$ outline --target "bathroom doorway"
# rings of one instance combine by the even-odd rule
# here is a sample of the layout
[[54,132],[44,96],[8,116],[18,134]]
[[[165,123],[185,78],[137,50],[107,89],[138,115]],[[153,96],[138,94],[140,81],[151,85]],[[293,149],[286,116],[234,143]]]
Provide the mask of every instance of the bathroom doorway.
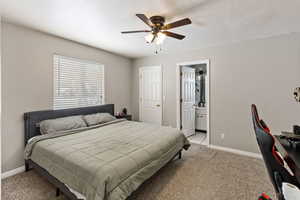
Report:
[[189,139],[193,143],[205,145],[209,145],[209,132],[209,82],[209,60],[202,60],[198,61],[181,63],[177,64],[177,126]]

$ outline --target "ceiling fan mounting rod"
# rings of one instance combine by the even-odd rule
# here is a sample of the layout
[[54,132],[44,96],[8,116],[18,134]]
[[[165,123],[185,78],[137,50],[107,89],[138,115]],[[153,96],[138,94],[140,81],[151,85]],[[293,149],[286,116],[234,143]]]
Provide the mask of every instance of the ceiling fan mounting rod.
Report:
[[152,27],[152,33],[154,34],[158,34],[156,33],[160,32],[160,28],[155,26]]

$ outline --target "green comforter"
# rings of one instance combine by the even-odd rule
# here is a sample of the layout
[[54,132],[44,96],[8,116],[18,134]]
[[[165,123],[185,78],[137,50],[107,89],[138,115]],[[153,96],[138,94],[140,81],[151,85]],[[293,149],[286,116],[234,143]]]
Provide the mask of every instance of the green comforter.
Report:
[[125,199],[145,181],[169,161],[180,149],[189,147],[188,139],[177,129],[139,122],[117,120],[110,123],[104,124],[99,127],[90,129],[59,133],[50,135],[37,136],[30,141],[26,147],[25,152],[25,159],[30,159],[45,169],[52,175],[71,188],[84,195],[87,200],[120,200]]

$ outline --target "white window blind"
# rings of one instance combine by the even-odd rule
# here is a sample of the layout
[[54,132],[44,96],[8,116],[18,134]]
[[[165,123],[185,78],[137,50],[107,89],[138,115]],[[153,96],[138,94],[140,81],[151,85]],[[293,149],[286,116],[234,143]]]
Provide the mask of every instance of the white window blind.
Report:
[[104,104],[104,66],[95,62],[72,58],[58,55],[54,55],[54,109],[61,109],[81,107],[91,106]]

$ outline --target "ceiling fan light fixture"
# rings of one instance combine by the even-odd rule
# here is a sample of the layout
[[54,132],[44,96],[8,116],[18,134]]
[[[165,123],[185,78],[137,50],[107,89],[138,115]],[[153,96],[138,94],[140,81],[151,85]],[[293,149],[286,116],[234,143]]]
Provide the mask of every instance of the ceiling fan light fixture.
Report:
[[156,41],[155,41],[157,45],[159,45],[163,43],[166,37],[167,36],[163,33],[161,32],[160,31],[157,35]]
[[146,35],[145,38],[145,39],[147,43],[151,43],[154,37],[153,33],[150,33]]
[[151,43],[153,42],[158,45],[161,45],[164,41],[166,37],[166,35],[164,33],[160,32],[159,32],[156,34],[151,33],[146,35],[145,38],[145,39],[147,43]]

